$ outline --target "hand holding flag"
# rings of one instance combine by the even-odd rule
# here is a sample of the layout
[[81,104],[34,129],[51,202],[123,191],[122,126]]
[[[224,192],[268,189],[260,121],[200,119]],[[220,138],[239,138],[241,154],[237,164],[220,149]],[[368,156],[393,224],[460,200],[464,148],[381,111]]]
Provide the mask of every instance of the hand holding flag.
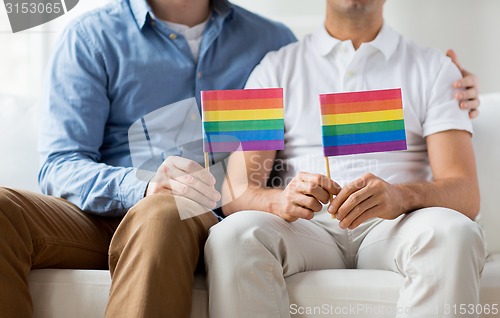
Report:
[[401,150],[407,150],[401,89],[389,89],[387,90],[380,90],[344,93],[326,94],[320,95],[320,99],[322,119],[323,145],[327,174],[330,178],[329,156],[335,156]]

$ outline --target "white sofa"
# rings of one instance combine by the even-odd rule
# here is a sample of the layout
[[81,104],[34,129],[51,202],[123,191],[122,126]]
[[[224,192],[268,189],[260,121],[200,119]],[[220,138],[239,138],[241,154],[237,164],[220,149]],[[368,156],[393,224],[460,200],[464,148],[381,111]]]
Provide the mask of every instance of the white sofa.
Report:
[[[292,313],[297,311],[296,317],[329,317],[333,315],[298,314],[303,311],[324,310],[329,309],[332,313],[343,311],[338,317],[393,317],[389,309],[395,310],[399,289],[403,281],[402,277],[393,272],[373,270],[325,270],[297,274],[286,279],[292,304]],[[481,303],[500,310],[500,248],[500,194],[497,187],[500,176],[500,93],[482,96],[481,116],[474,121],[476,132],[474,139],[482,194],[481,223],[484,227],[490,254],[481,281]],[[95,318],[103,316],[108,297],[110,278],[108,271],[43,269],[31,271],[30,285],[35,311],[35,318]],[[33,102],[6,96],[0,96],[0,128],[2,132],[0,136],[0,185],[36,190],[36,171],[38,166],[36,148],[36,125],[37,112]],[[200,318],[207,317],[208,296],[203,275],[197,275],[193,295],[192,317]],[[345,310],[351,310],[354,306],[359,309],[357,314],[345,314]],[[490,314],[481,317],[500,317],[500,313]]]

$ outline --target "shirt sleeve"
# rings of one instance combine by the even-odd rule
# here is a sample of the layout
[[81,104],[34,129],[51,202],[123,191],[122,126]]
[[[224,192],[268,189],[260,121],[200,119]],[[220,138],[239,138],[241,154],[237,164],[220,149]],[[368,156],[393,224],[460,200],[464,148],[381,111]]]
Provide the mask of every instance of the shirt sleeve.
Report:
[[254,68],[249,77],[245,85],[245,89],[265,88],[269,88],[274,87],[279,88],[280,84],[276,74],[278,74],[276,67],[280,63],[273,63],[273,58],[278,52],[270,52],[264,57],[258,65]]
[[426,137],[433,134],[449,130],[463,130],[473,134],[472,124],[468,116],[468,111],[459,108],[458,101],[454,98],[456,90],[453,86],[454,82],[462,77],[457,67],[452,63],[450,59],[446,58],[443,63],[436,77],[430,92],[425,118],[423,124],[423,136]]
[[107,91],[107,76],[104,58],[78,23],[67,28],[56,45],[46,76],[44,95],[42,104],[39,149],[41,160],[41,168],[39,174],[39,184],[43,193],[67,199],[85,211],[98,214],[111,216],[122,215],[144,196],[147,183],[136,178],[136,172],[133,168],[113,167],[99,162],[101,158],[99,150],[102,144],[110,108],[110,103]]

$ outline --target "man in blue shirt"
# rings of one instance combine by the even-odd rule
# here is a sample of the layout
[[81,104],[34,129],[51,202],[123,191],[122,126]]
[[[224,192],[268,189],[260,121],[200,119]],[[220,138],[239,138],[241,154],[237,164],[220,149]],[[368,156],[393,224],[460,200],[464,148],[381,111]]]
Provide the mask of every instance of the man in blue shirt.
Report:
[[[209,227],[218,221],[211,212],[181,221],[177,208],[195,210],[200,207],[190,201],[195,201],[208,208],[214,208],[221,195],[214,188],[215,178],[196,162],[178,157],[167,158],[150,181],[139,178],[132,162],[127,133],[133,123],[161,107],[194,97],[199,105],[200,91],[215,89],[237,89],[243,87],[250,72],[266,53],[296,40],[288,28],[253,14],[226,1],[193,0],[169,1],[119,0],[103,8],[84,15],[68,26],[57,45],[49,67],[46,94],[43,101],[40,146],[42,161],[39,180],[42,191],[54,198],[2,188],[0,203],[0,311],[3,317],[31,317],[32,309],[27,283],[30,268],[50,267],[103,269],[108,267],[108,251],[112,282],[106,317],[188,317],[190,312],[193,277]],[[173,200],[172,194],[187,198]],[[180,118],[169,118],[165,125]]]
[[[112,276],[110,299],[106,313],[106,317],[189,317],[194,272],[209,229],[218,220],[210,213],[182,220],[178,212],[179,208],[196,211],[202,206],[212,209],[221,196],[214,187],[214,178],[195,161],[175,156],[167,157],[149,181],[138,178],[128,141],[128,130],[135,123],[163,106],[193,98],[199,103],[200,90],[242,88],[251,71],[268,51],[275,50],[296,40],[286,27],[248,12],[223,0],[149,0],[120,0],[80,17],[67,28],[56,47],[48,72],[46,95],[43,101],[40,146],[42,162],[39,178],[42,191],[52,197],[0,188],[0,311],[3,317],[32,317],[32,307],[28,287],[28,275],[31,268],[80,268],[99,269],[110,268]],[[167,118],[165,127],[173,126],[181,118]],[[477,94],[473,86],[471,95],[464,98],[474,103]],[[469,86],[470,75],[462,85]]]

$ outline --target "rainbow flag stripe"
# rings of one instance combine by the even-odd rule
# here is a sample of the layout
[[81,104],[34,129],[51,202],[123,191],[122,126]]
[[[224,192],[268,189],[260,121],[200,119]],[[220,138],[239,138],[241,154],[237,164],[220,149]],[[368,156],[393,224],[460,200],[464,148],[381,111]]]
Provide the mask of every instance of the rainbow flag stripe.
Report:
[[389,89],[385,90],[366,91],[347,93],[324,94],[320,95],[324,153],[325,157],[332,156],[401,150],[407,150],[401,89]]
[[284,124],[283,89],[254,89],[232,90],[201,91],[203,129],[205,138],[203,150],[211,153],[220,152],[271,150],[284,150]]

